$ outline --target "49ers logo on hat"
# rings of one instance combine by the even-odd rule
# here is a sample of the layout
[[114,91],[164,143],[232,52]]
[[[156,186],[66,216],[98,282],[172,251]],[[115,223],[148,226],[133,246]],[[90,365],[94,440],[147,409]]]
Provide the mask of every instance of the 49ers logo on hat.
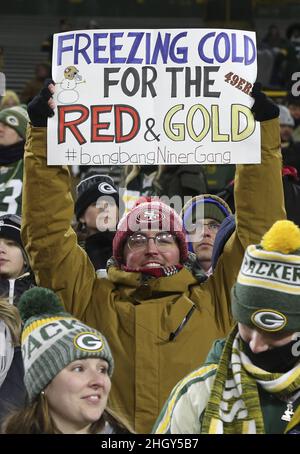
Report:
[[76,348],[83,351],[90,352],[97,352],[102,350],[104,346],[103,340],[102,340],[101,336],[92,332],[82,332],[84,333],[80,333],[74,338],[73,342]]
[[117,192],[115,188],[110,184],[106,182],[103,182],[98,185],[98,190],[103,193],[106,194],[110,194],[115,193]]
[[262,309],[252,313],[251,320],[254,325],[263,330],[272,332],[281,330],[287,323],[287,319],[286,319],[285,315],[275,310]]
[[137,215],[136,220],[137,223],[148,222],[161,222],[165,217],[164,213],[163,213],[158,209],[150,209],[142,212]]

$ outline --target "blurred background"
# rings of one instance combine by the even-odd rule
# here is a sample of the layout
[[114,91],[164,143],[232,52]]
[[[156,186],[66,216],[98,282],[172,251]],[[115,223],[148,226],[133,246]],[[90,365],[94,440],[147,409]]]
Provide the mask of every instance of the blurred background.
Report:
[[281,100],[289,89],[291,74],[300,69],[300,1],[292,0],[112,0],[108,2],[100,0],[7,0],[1,3],[0,30],[0,71],[6,74],[6,88],[13,91],[21,98],[21,102],[27,103],[39,89],[50,70],[52,39],[52,34],[61,31],[91,28],[137,28],[216,27],[255,30],[257,34],[259,79],[272,96]]

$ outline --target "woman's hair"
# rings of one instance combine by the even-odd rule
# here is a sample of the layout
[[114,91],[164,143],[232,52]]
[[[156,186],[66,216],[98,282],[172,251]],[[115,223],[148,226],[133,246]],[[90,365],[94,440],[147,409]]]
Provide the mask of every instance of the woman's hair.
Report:
[[104,415],[105,421],[109,423],[113,428],[114,429],[114,433],[119,434],[131,433],[135,433],[133,429],[127,424],[112,410],[110,408],[106,408],[105,412],[104,410]]
[[0,319],[2,319],[9,329],[11,334],[12,339],[14,346],[20,345],[20,338],[22,327],[22,322],[19,313],[18,309],[8,301],[8,299],[0,297]]
[[[8,434],[60,434],[61,432],[57,427],[50,413],[46,396],[41,392],[32,403],[26,403],[22,409],[12,411],[6,418],[3,423],[1,433]],[[99,420],[91,424],[90,431],[91,434],[97,434],[104,428],[105,422],[105,411],[101,416]]]
[[[42,392],[35,400],[33,403],[27,403],[23,409],[15,410],[10,413],[3,422],[1,433],[6,434],[61,434],[61,431],[57,427],[49,411],[48,403],[45,396]],[[91,424],[90,430],[90,434],[98,434],[102,432],[106,422],[113,428],[113,433],[119,434],[130,433],[134,433],[134,431],[128,426],[110,409],[105,409],[99,420]]]
[[9,434],[52,434],[57,433],[56,428],[51,417],[50,416],[47,402],[44,395],[40,394],[31,404],[25,404],[24,408],[12,411],[6,418],[2,426],[2,433]]
[[[19,97],[16,92],[15,92],[12,90],[6,90],[6,91],[0,103],[0,110],[4,110],[3,109],[15,106],[20,105],[20,101]],[[13,100],[13,104],[11,104],[9,103],[9,99],[11,99]]]

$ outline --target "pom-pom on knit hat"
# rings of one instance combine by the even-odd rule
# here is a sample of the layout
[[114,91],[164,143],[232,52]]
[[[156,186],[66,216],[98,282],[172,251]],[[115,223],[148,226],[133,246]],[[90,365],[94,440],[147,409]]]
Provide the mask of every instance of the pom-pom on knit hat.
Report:
[[259,245],[251,245],[247,247],[237,281],[232,290],[232,312],[236,321],[269,332],[284,331],[296,331],[300,329],[300,230],[297,225],[290,221],[285,220],[276,222],[264,236]]
[[16,106],[7,108],[0,111],[0,121],[15,130],[24,141],[26,137],[26,130],[29,119],[26,109],[22,106]]
[[72,362],[76,360],[88,358],[100,358],[108,362],[108,375],[112,375],[114,366],[111,351],[105,338],[99,331],[84,324],[65,311],[57,295],[51,290],[39,287],[35,287],[23,293],[18,306],[21,317],[25,323],[21,339],[24,368],[24,381],[30,401],[34,400],[59,372]]
[[143,197],[138,200],[132,210],[127,213],[120,221],[118,225],[118,228],[113,240],[113,255],[119,264],[123,264],[123,248],[128,236],[137,231],[144,231],[148,230],[169,232],[175,235],[177,239],[180,252],[180,261],[182,265],[187,260],[188,256],[186,237],[183,230],[182,221],[180,217],[173,208],[154,198]]

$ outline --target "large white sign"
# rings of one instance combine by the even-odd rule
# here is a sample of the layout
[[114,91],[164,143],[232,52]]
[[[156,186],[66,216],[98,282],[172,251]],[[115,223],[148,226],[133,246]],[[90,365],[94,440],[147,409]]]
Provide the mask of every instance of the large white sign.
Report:
[[260,163],[260,129],[251,112],[253,101],[250,93],[257,74],[256,41],[254,32],[222,29],[174,29],[170,30],[95,30],[66,32],[54,35],[53,60],[53,78],[56,83],[55,101],[57,105],[54,116],[48,122],[48,164],[92,165],[203,164]]

